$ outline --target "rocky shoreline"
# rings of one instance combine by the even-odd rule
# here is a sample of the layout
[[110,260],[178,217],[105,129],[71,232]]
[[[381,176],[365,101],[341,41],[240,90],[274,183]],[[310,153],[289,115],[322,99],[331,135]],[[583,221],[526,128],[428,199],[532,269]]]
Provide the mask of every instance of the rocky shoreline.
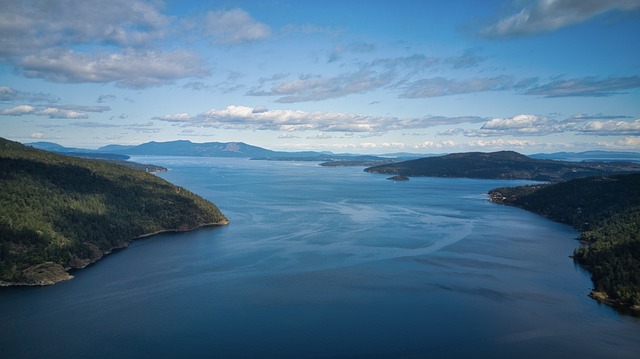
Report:
[[595,300],[599,303],[607,305],[613,308],[617,311],[622,313],[640,317],[640,305],[632,305],[626,302],[616,299],[611,298],[604,292],[600,292],[594,290],[589,293],[589,297]]
[[91,256],[88,258],[81,258],[75,257],[70,262],[70,266],[65,267],[60,264],[52,262],[45,262],[26,268],[23,272],[23,279],[19,282],[12,282],[0,281],[0,287],[23,286],[46,286],[73,279],[75,277],[68,272],[82,269],[97,262],[105,256],[121,249],[127,248],[132,241],[164,233],[172,233],[187,232],[209,227],[224,226],[230,224],[227,220],[219,223],[207,223],[199,225],[195,227],[183,227],[172,229],[162,230],[144,234],[123,242],[122,245],[113,247],[106,251],[102,251],[95,245],[91,243],[85,243],[91,249]]

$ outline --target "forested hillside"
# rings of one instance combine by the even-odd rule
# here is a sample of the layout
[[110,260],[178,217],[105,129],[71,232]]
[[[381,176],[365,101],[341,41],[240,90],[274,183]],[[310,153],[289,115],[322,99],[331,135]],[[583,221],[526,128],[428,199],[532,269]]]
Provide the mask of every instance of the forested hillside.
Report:
[[152,174],[128,168],[117,164],[60,155],[32,148],[0,138],[0,284],[49,284],[69,277],[65,270],[83,267],[116,248],[124,247],[133,239],[143,235],[166,230],[190,230],[201,226],[228,224],[227,219],[214,204],[184,189],[173,185]]
[[585,244],[576,249],[573,259],[591,272],[594,285],[593,297],[603,301],[633,308],[640,312],[640,174],[631,174],[584,178],[551,185],[540,185],[495,189],[490,192],[492,201],[513,205],[532,211],[554,220],[569,224],[582,232],[580,238]]
[[577,178],[591,176],[640,172],[640,164],[629,162],[572,162],[536,159],[511,151],[500,151],[487,153],[480,152],[458,153],[379,165],[365,169],[366,172],[408,176],[443,177],[456,177],[490,179],[518,179],[557,182]]

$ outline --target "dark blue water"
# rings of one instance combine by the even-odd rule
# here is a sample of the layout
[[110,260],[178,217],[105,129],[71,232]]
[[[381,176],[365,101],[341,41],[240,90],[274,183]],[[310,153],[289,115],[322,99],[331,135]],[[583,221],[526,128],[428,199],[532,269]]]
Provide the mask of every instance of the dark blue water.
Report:
[[386,181],[384,176],[363,173],[361,168],[323,168],[314,163],[274,162],[224,159],[166,158],[136,159],[172,168],[160,176],[214,201],[232,221],[229,226],[179,234],[165,234],[141,240],[77,273],[73,280],[42,288],[1,288],[0,293],[0,356],[8,358],[185,358],[484,358],[507,357],[530,358],[635,358],[640,357],[640,320],[620,314],[586,297],[591,287],[589,276],[568,258],[577,244],[574,230],[519,209],[487,203],[486,191],[492,188],[525,183],[488,180],[413,178],[407,182]]

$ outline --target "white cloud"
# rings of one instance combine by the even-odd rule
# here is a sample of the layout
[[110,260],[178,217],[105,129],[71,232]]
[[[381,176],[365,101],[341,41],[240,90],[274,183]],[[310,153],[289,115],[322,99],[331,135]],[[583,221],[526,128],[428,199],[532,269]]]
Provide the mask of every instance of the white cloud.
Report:
[[444,140],[446,141],[425,141],[419,144],[414,146],[414,148],[419,149],[436,149],[453,148],[457,146],[457,143],[453,141],[449,140]]
[[8,86],[0,86],[0,102],[9,102],[24,101],[32,103],[55,103],[59,101],[59,98],[55,97],[50,94],[42,93],[33,93],[20,91]]
[[0,101],[10,101],[16,98],[17,96],[17,91],[14,89],[10,87],[6,86],[0,86]]
[[549,116],[540,116],[528,114],[521,114],[510,118],[494,118],[484,123],[480,129],[451,129],[439,133],[439,135],[464,135],[470,137],[509,136],[541,136],[568,132],[600,136],[615,136],[640,135],[640,119],[634,120],[629,120],[624,116],[613,116],[599,115],[595,116],[581,115],[574,116],[559,120]]
[[195,119],[195,117],[190,115],[186,113],[178,113],[174,114],[169,114],[161,116],[155,117],[153,118],[155,119],[163,121],[172,122],[184,122],[191,121]]
[[506,148],[523,147],[521,148],[538,146],[540,144],[538,142],[529,140],[507,139],[496,139],[488,140],[482,139],[480,140],[472,141],[466,144],[471,147],[484,148]]
[[70,124],[71,126],[87,128],[110,128],[121,127],[117,125],[98,122],[92,122],[86,121],[88,122],[74,122]]
[[640,119],[633,121],[616,121],[612,120],[604,121],[591,121],[586,123],[579,131],[586,134],[593,134],[601,136],[614,135],[618,136],[623,135],[629,135],[640,136]]
[[85,119],[89,116],[84,112],[103,112],[111,110],[111,108],[107,106],[92,106],[70,105],[50,106],[46,107],[27,105],[19,105],[12,108],[1,110],[0,115],[13,116],[33,115],[40,116],[45,116],[56,119]]
[[300,136],[295,135],[292,133],[282,133],[277,137],[280,139],[289,139],[300,138]]
[[174,18],[164,15],[162,2],[135,0],[112,0],[108,1],[90,0],[71,2],[36,0],[28,2],[16,1],[4,1],[0,13],[0,57],[25,76],[63,83],[114,83],[119,87],[138,88],[163,85],[179,79],[205,76],[208,72],[201,58],[188,50],[163,51],[158,49],[161,41],[174,31]]
[[307,139],[322,140],[331,139],[333,136],[330,135],[325,133],[320,133],[315,136],[310,136],[306,137]]
[[[614,10],[632,10],[640,7],[640,1],[636,0],[538,0],[527,2],[531,5],[520,9],[515,13],[499,20],[495,23],[486,27],[480,31],[480,35],[490,38],[513,37],[551,31],[586,21],[598,15]],[[519,1],[513,3],[520,4],[523,2]]]
[[18,116],[32,114],[36,111],[35,107],[28,105],[20,105],[13,108],[0,111],[0,115]]
[[569,79],[560,79],[544,84],[533,87],[526,90],[525,94],[530,95],[538,95],[548,97],[568,97],[572,96],[593,97],[605,97],[617,94],[624,93],[623,91],[636,88],[640,88],[640,76],[630,76],[626,77],[614,77],[603,79],[592,77],[588,77]]
[[521,114],[510,118],[495,118],[488,121],[478,130],[454,130],[444,134],[456,135],[457,134],[463,134],[470,137],[499,136],[507,135],[516,136],[542,136],[551,134],[577,130],[579,122],[572,118],[564,120],[557,120],[551,117],[526,114]]
[[227,11],[212,11],[207,13],[205,29],[206,34],[212,37],[214,42],[220,44],[236,44],[249,41],[253,41],[265,39],[269,37],[271,33],[269,26],[254,19],[246,12],[240,8]]
[[0,38],[0,56],[18,56],[56,47],[64,47],[80,44],[95,44],[106,43],[123,47],[144,46],[155,40],[165,36],[171,19],[161,13],[161,8],[158,3],[136,0],[87,0],[70,3],[58,1],[35,0],[27,2],[19,1],[3,1],[0,17],[0,28],[3,34]]
[[461,80],[450,79],[441,77],[429,78],[423,79],[408,83],[403,86],[403,91],[400,97],[407,98],[426,98],[488,91],[499,91],[510,90],[516,88],[517,84],[513,77],[505,75],[501,75],[493,78],[473,78]]
[[302,75],[296,80],[285,81],[275,85],[268,91],[253,90],[248,92],[247,95],[262,96],[281,96],[275,101],[282,103],[289,103],[311,101],[317,101],[334,98],[342,97],[350,94],[363,93],[389,84],[394,79],[389,72],[379,73],[368,70],[362,70],[355,72],[347,73],[333,77],[306,75]]
[[391,142],[373,143],[375,142],[346,143],[329,142],[324,141],[320,142],[310,142],[288,143],[280,145],[279,148],[283,149],[296,151],[303,150],[317,150],[340,151],[377,151],[382,152],[392,150],[396,151],[405,149],[410,147],[403,143]]
[[[280,75],[273,79],[260,79],[259,85],[248,91],[245,95],[256,96],[278,96],[275,102],[288,103],[323,100],[342,97],[352,94],[360,94],[381,88],[400,91],[399,98],[429,98],[492,91],[508,91],[525,95],[552,97],[605,97],[625,93],[629,90],[640,88],[640,76],[634,76],[601,78],[593,77],[569,78],[555,78],[543,83],[537,78],[518,78],[505,74],[489,77],[454,78],[438,77],[415,79],[421,72],[438,64],[448,64],[457,69],[473,67],[485,59],[468,50],[462,56],[439,59],[427,57],[421,54],[415,54],[407,57],[383,58],[365,63],[359,63],[356,69],[334,76],[304,74],[293,80],[289,79],[274,83],[287,75]],[[269,90],[263,88],[266,83],[272,84]]]
[[44,54],[37,54],[25,56],[19,63],[23,73],[28,77],[43,78],[54,82],[71,83],[93,82],[98,83],[115,82],[118,87],[139,88],[162,85],[186,77],[199,77],[207,74],[202,65],[201,59],[193,53],[183,50],[179,50],[167,53],[154,51],[144,51],[128,50],[121,53],[91,55],[70,51],[48,51]]
[[87,112],[97,112],[101,113],[103,112],[110,111],[111,107],[107,106],[93,105],[58,105],[54,107],[57,108],[64,110],[80,111]]
[[495,118],[486,122],[480,129],[488,134],[489,133],[501,134],[505,132],[533,135],[545,135],[551,133],[564,131],[566,129],[567,123],[560,123],[549,118],[545,117],[541,117],[534,115],[522,114],[509,118],[503,119],[499,118]]
[[477,117],[450,117],[399,118],[388,116],[369,116],[352,113],[334,112],[311,112],[295,110],[269,110],[262,107],[228,106],[223,109],[213,109],[194,116],[184,113],[166,115],[154,117],[153,119],[181,124],[185,126],[190,126],[245,130],[268,130],[284,132],[307,131],[362,133],[377,134],[393,130],[431,127],[451,123],[462,123],[483,121]]
[[35,115],[46,116],[50,118],[61,119],[84,119],[88,118],[88,115],[82,112],[71,110],[67,110],[59,108],[48,107],[48,108],[43,109],[34,113]]
[[342,97],[352,94],[359,94],[386,87],[395,88],[422,72],[438,64],[440,59],[419,54],[401,57],[381,58],[368,62],[359,62],[354,69],[335,76],[330,76],[307,74],[300,75],[297,79],[283,81],[273,84],[268,91],[261,88],[267,82],[274,82],[286,76],[282,74],[275,75],[271,78],[261,79],[259,86],[248,91],[246,95],[261,96],[280,96],[276,101],[282,103],[288,103],[323,100]]
[[615,142],[615,145],[621,147],[635,148],[636,149],[640,148],[640,137],[625,137]]

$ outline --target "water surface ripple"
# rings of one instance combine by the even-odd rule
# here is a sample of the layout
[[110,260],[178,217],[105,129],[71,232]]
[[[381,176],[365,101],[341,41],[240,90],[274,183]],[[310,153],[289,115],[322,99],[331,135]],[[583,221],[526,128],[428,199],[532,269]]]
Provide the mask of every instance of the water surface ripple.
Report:
[[515,208],[487,203],[486,191],[494,187],[526,183],[490,180],[414,178],[407,182],[386,181],[384,176],[363,173],[361,168],[323,168],[314,163],[253,161],[242,159],[155,157],[133,159],[171,168],[160,176],[215,202],[232,222],[229,226],[178,234],[163,234],[135,242],[130,246],[77,273],[74,280],[43,288],[3,288],[0,292],[0,349],[6,358],[138,358],[143,357],[186,358],[484,358],[507,357],[530,358],[637,358],[640,354],[640,321],[620,314],[587,298],[591,285],[588,275],[568,258],[577,244],[575,230]]

